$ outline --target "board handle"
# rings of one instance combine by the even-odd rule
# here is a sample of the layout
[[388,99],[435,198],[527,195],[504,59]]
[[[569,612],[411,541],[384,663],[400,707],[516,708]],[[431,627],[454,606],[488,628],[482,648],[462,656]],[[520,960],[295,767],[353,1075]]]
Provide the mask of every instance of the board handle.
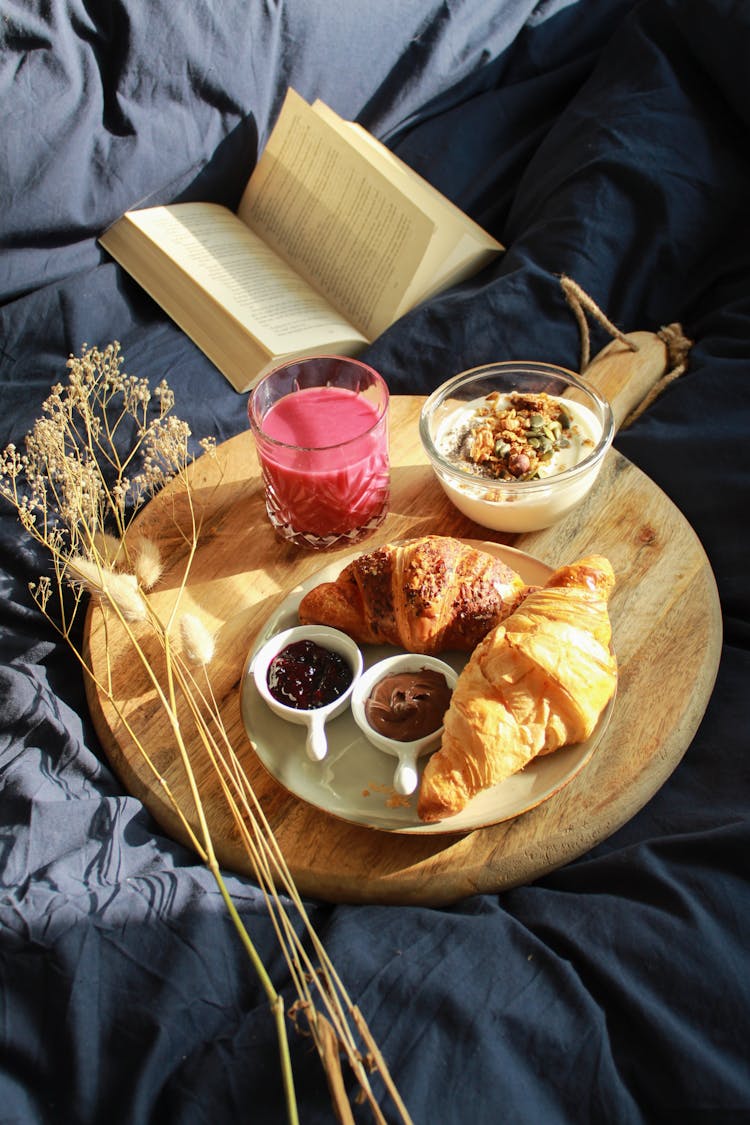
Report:
[[[616,430],[627,428],[655,399],[669,384],[686,370],[692,341],[686,337],[680,323],[669,324],[656,333],[644,331],[624,333],[611,321],[591,297],[572,278],[562,275],[560,279],[561,288],[578,324],[581,343],[580,371],[583,378],[608,399],[612,408]],[[591,317],[612,335],[612,341],[590,361],[590,333],[587,317]]]
[[685,371],[691,342],[685,337],[679,324],[672,324],[658,332],[636,331],[612,341],[599,352],[583,370],[582,377],[607,398],[612,408],[616,430],[627,428],[658,396],[666,386]]

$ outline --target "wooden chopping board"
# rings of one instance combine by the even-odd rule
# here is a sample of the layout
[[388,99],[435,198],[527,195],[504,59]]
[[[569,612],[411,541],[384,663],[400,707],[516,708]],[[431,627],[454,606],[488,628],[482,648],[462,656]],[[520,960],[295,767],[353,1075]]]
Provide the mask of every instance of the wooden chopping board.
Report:
[[[197,613],[217,636],[210,677],[228,731],[302,894],[331,901],[444,905],[475,893],[494,892],[533,880],[592,848],[633,816],[665,782],[689,746],[711,695],[721,649],[721,614],[714,578],[699,540],[680,512],[652,481],[613,449],[587,502],[552,528],[516,537],[489,532],[461,516],[441,492],[423,454],[416,429],[423,398],[395,396],[391,408],[392,503],[387,521],[361,549],[399,538],[434,533],[512,545],[554,567],[594,551],[609,556],[618,579],[610,607],[619,671],[618,695],[607,731],[590,761],[568,785],[538,807],[511,820],[461,835],[405,835],[361,827],[336,818],[294,797],[264,770],[250,744],[240,713],[240,684],[253,640],[290,589],[349,551],[307,554],[277,541],[266,517],[254,447],[249,432],[222,444],[215,459],[203,456],[191,469],[193,494],[202,529],[187,588],[180,592],[186,549],[182,531],[189,518],[183,489],[170,485],[138,515],[137,531],[158,541],[168,565],[151,601],[165,619],[179,598],[180,611]],[[92,606],[87,617],[87,655],[94,677],[86,681],[93,723],[111,762],[127,789],[144,802],[167,833],[186,843],[187,835],[164,794],[165,781],[190,810],[189,790],[161,707],[119,624],[99,606]],[[191,747],[219,861],[228,869],[253,874],[217,782],[198,745]],[[605,358],[586,373],[610,397],[618,426],[649,388],[638,375],[624,386]],[[129,728],[150,749],[156,776],[137,752]],[[144,637],[144,648],[155,670],[164,665],[161,651]],[[96,686],[111,677],[112,700]]]

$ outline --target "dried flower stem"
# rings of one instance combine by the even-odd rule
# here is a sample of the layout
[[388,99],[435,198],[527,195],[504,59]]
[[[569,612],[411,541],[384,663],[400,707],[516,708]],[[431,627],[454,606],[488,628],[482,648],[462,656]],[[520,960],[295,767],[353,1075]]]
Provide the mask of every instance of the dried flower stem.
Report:
[[[213,875],[235,928],[257,974],[268,1000],[277,1028],[281,1067],[290,1125],[296,1125],[298,1118],[288,1040],[284,1018],[285,1014],[283,1000],[274,987],[229,894],[216,857],[202,802],[177,712],[169,635],[162,634],[167,659],[168,691],[165,695],[161,684],[130,626],[130,622],[115,603],[111,607],[120,621],[121,626],[128,631],[132,645],[147,672],[169,720],[190,787],[195,809],[199,822],[199,834],[194,832],[178,800],[154,766],[150,756],[126,719],[110,687],[106,693],[109,700],[115,706],[143,760],[160,782],[171,805],[187,832],[194,847]],[[86,670],[91,674],[87,665],[81,661]]]
[[[280,849],[247,777],[228,739],[218,711],[211,715],[216,721],[221,744],[215,740],[199,711],[195,711],[196,726],[221,784],[228,807],[243,838],[259,884],[263,891],[279,942],[296,985],[312,1036],[330,1079],[331,1051],[330,1031],[335,1028],[337,1049],[343,1049],[378,1122],[384,1119],[374,1097],[347,1015],[353,1016],[355,1009],[310,921]],[[275,891],[276,884],[281,884],[302,918],[320,965],[315,968]],[[186,697],[192,706],[202,696],[197,685],[184,683]],[[308,981],[312,981],[326,1011],[326,1017],[318,1013]],[[379,1068],[390,1091],[395,1089],[382,1058]],[[175,661],[176,678],[185,676],[188,672]],[[402,1105],[403,1122],[411,1120]],[[353,1023],[361,1031],[361,1015]],[[335,1081],[332,1086],[332,1097],[339,1086]]]
[[[71,648],[101,694],[113,708],[149,772],[159,784],[192,847],[211,872],[233,924],[266,995],[276,1026],[288,1121],[297,1125],[298,1117],[284,1005],[232,900],[218,862],[192,756],[202,750],[214,771],[258,883],[298,997],[289,1014],[296,1020],[303,1013],[325,1070],[335,1112],[342,1123],[353,1122],[340,1064],[344,1054],[377,1123],[386,1125],[366,1071],[378,1070],[405,1125],[411,1121],[359,1009],[352,1003],[310,921],[276,838],[229,738],[208,674],[214,642],[198,617],[182,614],[184,658],[172,641],[200,534],[189,478],[188,427],[170,414],[175,399],[164,381],[152,392],[146,381],[125,375],[117,343],[101,351],[85,348],[80,358],[69,359],[69,387],[55,386],[21,453],[11,444],[0,455],[0,493],[13,505],[26,532],[50,553],[54,580],[45,575],[29,587],[37,607]],[[105,683],[97,676],[75,644],[74,625],[87,594],[100,602],[106,639],[112,624],[123,632],[163,710],[190,793],[189,808],[183,807],[131,725],[116,696],[108,642]],[[163,622],[148,594],[161,574],[162,561],[156,548],[142,537],[130,543],[128,532],[139,509],[163,485],[176,478],[187,500],[188,526],[179,528],[187,552],[172,608]],[[164,655],[164,683],[143,647],[141,635],[157,639]],[[302,922],[311,947],[309,953],[278,891],[283,890]],[[189,661],[199,663],[206,686],[200,686]],[[210,440],[201,444],[209,455],[214,447]],[[189,748],[196,735],[198,750]],[[129,453],[119,450],[129,440]]]

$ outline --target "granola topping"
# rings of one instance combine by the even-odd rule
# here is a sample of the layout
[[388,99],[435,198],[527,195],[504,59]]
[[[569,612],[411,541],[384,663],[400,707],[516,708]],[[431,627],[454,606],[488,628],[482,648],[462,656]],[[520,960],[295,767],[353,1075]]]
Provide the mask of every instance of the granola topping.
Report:
[[506,481],[525,481],[538,479],[564,470],[582,460],[595,445],[595,436],[584,423],[579,406],[543,392],[530,394],[493,392],[485,398],[466,405],[458,421],[445,436],[444,454],[481,478]]

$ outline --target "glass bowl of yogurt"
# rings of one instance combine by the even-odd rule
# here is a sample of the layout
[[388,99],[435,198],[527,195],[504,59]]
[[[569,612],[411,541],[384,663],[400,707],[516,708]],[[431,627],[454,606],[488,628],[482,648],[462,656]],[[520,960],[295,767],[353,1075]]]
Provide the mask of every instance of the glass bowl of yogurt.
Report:
[[594,483],[614,436],[614,418],[608,402],[580,377],[559,366],[538,362],[507,361],[489,364],[460,373],[437,388],[427,399],[420,414],[419,430],[422,444],[444,492],[460,511],[478,524],[497,531],[522,532],[541,529],[558,521],[583,500]]
[[418,784],[418,759],[438,747],[443,734],[443,721],[458,674],[452,666],[436,657],[418,654],[404,653],[379,660],[364,671],[355,684],[351,699],[351,710],[358,727],[372,745],[397,759],[394,769],[393,783],[395,791],[405,797],[414,792]]

